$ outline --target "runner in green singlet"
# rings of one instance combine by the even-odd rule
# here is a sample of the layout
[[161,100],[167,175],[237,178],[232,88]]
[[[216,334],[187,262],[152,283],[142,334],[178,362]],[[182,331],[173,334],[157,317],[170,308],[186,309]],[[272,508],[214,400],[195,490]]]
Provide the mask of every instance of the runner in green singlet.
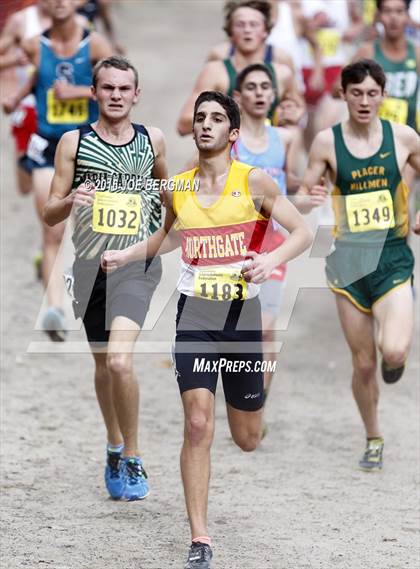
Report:
[[382,104],[379,113],[379,117],[402,124],[406,124],[420,131],[420,122],[418,106],[418,99],[420,64],[420,48],[413,45],[405,36],[405,30],[409,20],[408,8],[410,2],[406,0],[377,0],[379,20],[384,29],[384,37],[373,42],[369,42],[362,45],[354,57],[354,61],[363,58],[371,58],[381,65],[387,78],[386,89],[387,95]]
[[[416,171],[420,171],[419,137],[411,127],[381,119],[377,116],[384,97],[386,78],[381,66],[371,60],[362,60],[343,68],[341,82],[343,95],[348,107],[349,119],[333,128],[322,131],[316,136],[311,149],[308,167],[300,190],[301,210],[306,209],[304,196],[327,171],[334,184],[333,199],[335,218],[335,249],[328,257],[326,271],[329,285],[336,295],[337,307],[343,331],[352,354],[353,367],[352,390],[366,430],[367,448],[359,464],[361,469],[369,471],[382,469],[383,440],[378,421],[379,390],[376,378],[376,358],[377,346],[382,355],[382,375],[385,383],[394,383],[402,376],[412,337],[413,321],[413,298],[411,282],[414,261],[412,253],[406,242],[409,230],[408,187],[400,176],[406,164],[410,164]],[[413,230],[420,235],[420,212],[417,212]],[[375,325],[378,331],[375,339]]]

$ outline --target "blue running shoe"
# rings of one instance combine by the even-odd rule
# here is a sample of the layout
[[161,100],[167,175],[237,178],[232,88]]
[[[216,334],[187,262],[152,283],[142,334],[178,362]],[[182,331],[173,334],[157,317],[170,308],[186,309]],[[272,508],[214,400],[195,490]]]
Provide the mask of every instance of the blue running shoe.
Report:
[[125,486],[124,479],[122,475],[122,463],[121,452],[114,452],[107,450],[107,463],[105,469],[105,484],[109,494],[113,499],[118,500],[122,498]]
[[65,341],[68,332],[67,327],[65,316],[63,310],[60,308],[53,307],[49,307],[43,317],[42,322],[42,327],[51,340],[55,342],[61,342]]
[[124,457],[122,460],[122,474],[124,481],[125,488],[124,489],[123,499],[128,501],[141,500],[147,497],[149,493],[149,486],[147,480],[147,474],[143,467],[141,459],[138,457]]

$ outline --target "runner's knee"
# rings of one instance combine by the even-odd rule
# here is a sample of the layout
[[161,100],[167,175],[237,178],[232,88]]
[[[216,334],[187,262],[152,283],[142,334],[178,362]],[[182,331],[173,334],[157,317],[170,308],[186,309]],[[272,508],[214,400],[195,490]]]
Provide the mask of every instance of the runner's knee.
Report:
[[186,417],[185,424],[186,437],[189,443],[194,446],[198,446],[206,441],[210,443],[213,432],[213,426],[211,418],[202,410],[194,410]]
[[376,370],[376,357],[374,353],[360,352],[353,355],[353,363],[355,372],[364,379],[368,380],[375,374]]
[[405,362],[407,358],[409,346],[386,346],[382,348],[382,354],[385,361],[390,367],[395,368],[401,367]]
[[127,357],[127,354],[113,353],[108,355],[107,360],[107,368],[110,373],[114,376],[122,379],[129,378],[131,379],[132,371],[132,361],[130,357]]
[[261,429],[247,429],[246,431],[239,434],[233,434],[233,439],[236,444],[242,451],[247,452],[251,452],[255,451],[258,446],[261,439]]

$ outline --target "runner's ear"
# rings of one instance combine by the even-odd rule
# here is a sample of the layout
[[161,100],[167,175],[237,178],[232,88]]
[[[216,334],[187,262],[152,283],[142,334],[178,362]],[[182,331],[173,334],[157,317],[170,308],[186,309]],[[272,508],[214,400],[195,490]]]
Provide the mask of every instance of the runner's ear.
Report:
[[239,129],[235,128],[236,129],[232,129],[229,133],[229,142],[234,143],[239,137]]
[[135,91],[135,95],[133,103],[136,104],[138,102],[141,92],[141,88],[139,87],[137,87]]

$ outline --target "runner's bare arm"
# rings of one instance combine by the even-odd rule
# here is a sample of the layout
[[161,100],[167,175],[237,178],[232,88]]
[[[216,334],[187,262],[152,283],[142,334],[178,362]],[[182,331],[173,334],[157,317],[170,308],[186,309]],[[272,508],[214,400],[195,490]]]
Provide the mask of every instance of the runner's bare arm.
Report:
[[363,33],[365,26],[363,20],[361,11],[360,4],[357,0],[347,0],[347,4],[349,17],[350,21],[350,25],[344,33],[342,39],[342,41],[350,43],[360,37]]
[[[3,106],[4,112],[9,113],[13,112],[24,98],[31,93],[36,81],[36,70],[29,78],[27,82],[21,87],[18,90],[15,94],[8,97],[2,102]],[[22,41],[21,47],[30,62],[37,66],[39,55],[39,36],[35,36],[35,37]]]
[[325,175],[330,168],[330,156],[334,154],[333,139],[333,134],[331,129],[327,129],[317,134],[312,144],[309,155],[308,161],[308,165],[303,178],[302,184],[294,198],[293,202],[297,208],[302,213],[309,213],[313,208],[323,204],[327,195],[327,190],[322,180]]
[[179,232],[174,227],[176,216],[173,207],[173,196],[168,192],[164,192],[164,199],[166,215],[163,227],[158,230],[148,239],[131,246],[123,250],[110,250],[103,253],[101,260],[101,265],[104,271],[108,272],[112,272],[128,263],[143,260],[173,251],[181,244]]
[[0,54],[2,55],[10,48],[14,46],[19,44],[22,36],[23,16],[21,12],[16,12],[9,17],[6,22],[0,36]]
[[276,73],[278,86],[279,88],[281,100],[288,99],[292,100],[296,103],[296,107],[293,111],[286,114],[278,108],[277,109],[281,117],[284,117],[282,124],[297,124],[304,114],[306,109],[306,106],[304,100],[299,91],[295,77],[289,68],[284,65],[280,66],[276,65],[274,68]]
[[352,58],[352,62],[359,61],[357,60],[364,59],[372,59],[374,55],[374,46],[372,42],[364,42],[359,48],[353,56]]
[[306,109],[305,101],[299,91],[295,76],[293,73],[289,73],[289,77],[285,80],[284,87],[285,87],[284,92],[283,98],[286,98],[295,100],[301,109],[301,115],[302,117]]
[[298,189],[300,185],[300,181],[295,170],[295,166],[298,160],[300,151],[300,145],[297,139],[299,134],[298,130],[292,129],[288,129],[281,127],[278,128],[279,135],[284,144],[286,153],[285,166],[287,189],[288,193],[295,193]]
[[94,191],[87,188],[83,185],[79,186],[75,191],[71,192],[74,172],[75,160],[79,138],[79,130],[74,130],[66,133],[62,136],[58,144],[55,155],[55,170],[50,189],[49,197],[43,211],[43,219],[48,225],[53,226],[67,218],[70,214],[73,206],[84,206],[93,204]]
[[244,269],[243,273],[246,279],[257,284],[261,283],[269,278],[274,268],[280,264],[290,261],[299,255],[311,245],[313,236],[303,217],[285,196],[279,195],[277,185],[270,176],[258,169],[253,169],[249,175],[249,188],[257,207],[261,204],[261,213],[266,217],[271,217],[280,224],[289,232],[289,236],[283,244],[271,252],[263,255],[248,251],[248,255],[253,259]]
[[123,54],[125,50],[118,42],[112,17],[110,4],[110,0],[99,0],[98,5],[98,14],[102,21],[104,29],[114,49],[114,51],[120,54]]
[[308,42],[312,49],[313,57],[313,71],[309,79],[310,88],[317,90],[323,90],[325,82],[322,61],[322,52],[316,36],[316,32],[308,23],[308,21],[302,14],[301,19],[302,35]]
[[285,65],[290,68],[293,73],[295,73],[295,68],[293,60],[291,56],[284,50],[280,48],[276,47],[274,48],[273,49],[273,63],[281,65]]
[[40,36],[38,35],[31,38],[22,41],[21,46],[22,50],[24,51],[28,58],[30,62],[37,68],[39,63],[40,41]]
[[152,143],[153,149],[155,156],[155,161],[153,170],[152,174],[154,178],[159,179],[167,179],[168,173],[166,158],[166,148],[165,139],[163,134],[161,130],[155,127],[147,126],[146,128],[149,134]]
[[68,83],[64,81],[56,80],[53,86],[54,91],[54,95],[57,100],[66,100],[80,98],[91,98],[92,94],[91,87],[89,86],[75,85]]
[[223,81],[222,78],[226,75],[222,61],[213,61],[205,64],[205,65],[198,77],[198,78],[191,94],[182,108],[177,125],[177,131],[182,136],[187,135],[192,133],[192,126],[194,105],[197,98],[201,92],[209,90],[219,90],[225,93],[226,89],[226,85],[223,85]]
[[9,17],[0,36],[0,69],[2,69],[17,65],[25,65],[28,61],[26,54],[20,50],[9,51],[13,46],[20,46],[22,37],[23,15],[21,12],[16,12]]
[[206,61],[210,62],[211,61],[220,61],[228,57],[231,45],[231,43],[227,41],[219,44],[213,47],[208,54]]
[[415,170],[418,175],[420,175],[420,140],[419,136],[414,129],[411,128],[404,125],[398,125],[398,127],[404,126],[402,134],[404,142],[408,149],[409,154],[407,160],[408,164]]
[[99,61],[104,58],[110,57],[114,52],[110,44],[107,39],[100,34],[96,32],[91,32],[91,58],[93,65]]
[[30,76],[23,86],[22,85],[14,95],[11,95],[3,100],[2,104],[4,112],[8,114],[13,112],[18,106],[21,101],[32,92],[36,81],[36,72],[34,72],[31,77]]

